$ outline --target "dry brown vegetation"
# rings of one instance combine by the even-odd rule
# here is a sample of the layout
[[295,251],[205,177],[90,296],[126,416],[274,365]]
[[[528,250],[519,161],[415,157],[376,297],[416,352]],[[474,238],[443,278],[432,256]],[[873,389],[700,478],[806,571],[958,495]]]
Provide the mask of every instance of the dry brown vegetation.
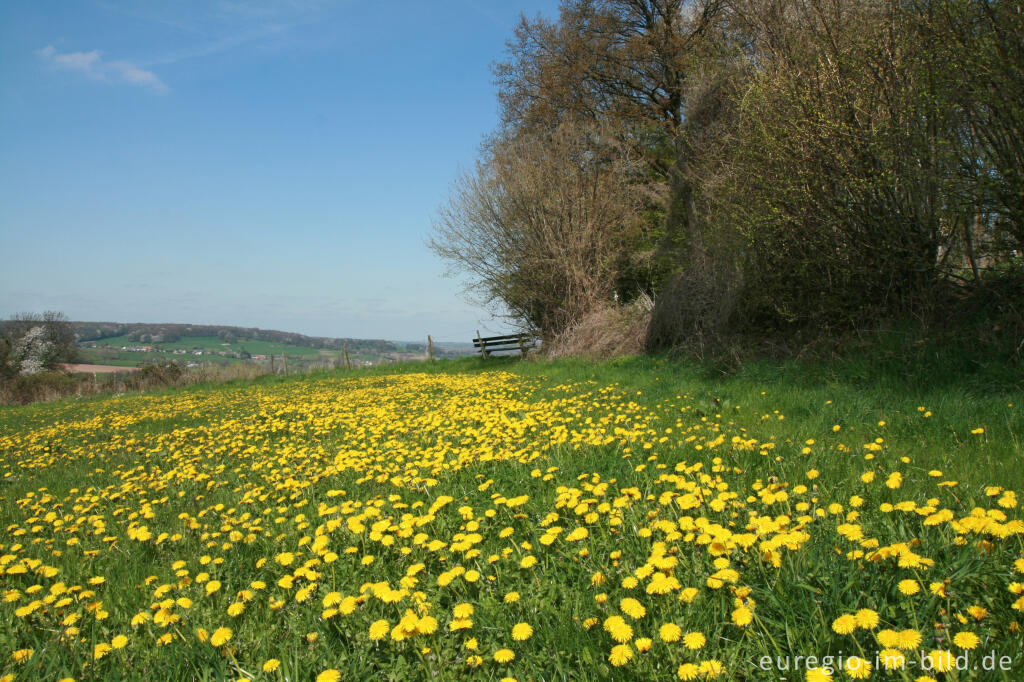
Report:
[[120,372],[70,374],[57,371],[46,371],[26,376],[18,376],[0,382],[0,405],[16,405],[104,395],[142,392],[205,383],[250,379],[269,373],[267,369],[255,364],[239,363],[227,365],[208,365],[192,368],[185,368],[172,363],[146,365],[141,368],[120,368]]
[[640,354],[644,350],[654,302],[649,297],[643,296],[630,303],[622,305],[612,304],[593,309],[543,347],[544,355],[548,357],[586,357],[598,359]]

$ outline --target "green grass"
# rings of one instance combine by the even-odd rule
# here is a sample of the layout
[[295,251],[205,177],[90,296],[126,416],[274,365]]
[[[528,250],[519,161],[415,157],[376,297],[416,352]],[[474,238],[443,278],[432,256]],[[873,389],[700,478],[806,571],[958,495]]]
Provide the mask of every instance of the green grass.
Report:
[[[896,375],[862,357],[835,366],[795,361],[756,361],[730,373],[664,358],[634,357],[603,364],[570,361],[519,364],[512,370],[525,376],[541,376],[553,381],[586,380],[604,384],[614,383],[644,392],[648,403],[672,399],[683,390],[693,396],[700,414],[749,421],[750,415],[774,416],[750,428],[761,438],[773,438],[779,442],[799,443],[827,432],[837,423],[848,441],[860,440],[859,446],[881,436],[894,454],[912,455],[920,467],[939,468],[975,485],[998,484],[1024,489],[1024,468],[1016,466],[1024,452],[1024,393],[1012,383],[1021,379],[1012,365],[990,370],[998,379],[963,375],[935,366],[905,368]],[[970,433],[971,429],[985,427],[982,439]]]
[[[968,671],[946,679],[1016,680],[1022,671],[1020,619],[1007,586],[1022,580],[1023,535],[976,535],[922,522],[929,512],[879,512],[881,506],[910,500],[918,507],[950,508],[958,519],[979,507],[1020,519],[1019,504],[999,506],[1008,489],[1024,492],[1021,462],[1024,420],[1015,368],[879,352],[832,362],[755,362],[738,369],[682,363],[662,357],[626,358],[606,363],[466,359],[195,386],[177,391],[0,409],[0,519],[10,536],[0,541],[0,555],[38,559],[58,571],[54,576],[0,575],[0,590],[18,590],[18,599],[0,605],[0,671],[25,677],[138,678],[152,669],[169,679],[312,679],[329,668],[346,680],[373,675],[386,679],[675,679],[679,666],[714,658],[724,663],[727,679],[779,680],[780,673],[759,670],[753,662],[763,655],[831,655],[871,648],[868,630],[842,636],[830,626],[840,615],[870,608],[887,628],[915,628],[925,636],[921,648],[953,648],[935,624],[979,633],[982,648],[1013,656],[1013,672]],[[670,541],[680,583],[701,591],[693,605],[623,586],[622,581],[650,563],[655,541],[668,537],[659,525],[693,514],[739,534],[752,514],[796,524],[806,504],[808,537],[772,565],[757,551],[724,553],[742,576],[733,588],[704,587],[716,568],[707,546],[679,537]],[[368,623],[383,617],[394,628],[413,597],[394,605],[369,597],[349,616],[324,616],[321,600],[332,591],[356,597],[367,583],[397,585],[414,561],[425,564],[419,584],[440,629],[403,642],[369,640]],[[109,617],[97,620],[83,603],[16,616],[34,582],[86,585],[92,575],[107,579],[96,590]],[[608,659],[614,643],[601,625],[628,595],[644,603],[648,614],[631,622],[636,636],[653,638],[653,647],[620,668]],[[847,557],[856,545],[838,534],[844,524],[856,524],[883,545],[904,541],[936,564],[931,570]],[[277,579],[318,556],[310,544],[323,535],[338,559],[315,564],[317,589],[307,601],[295,601],[306,577],[283,589]],[[126,622],[167,597],[193,599],[172,628]],[[454,500],[415,527],[450,548],[429,553],[398,529],[444,495]],[[659,640],[658,626],[666,621],[705,635],[709,645],[697,653]],[[728,495],[718,510],[706,499],[694,510],[661,503],[694,487]],[[386,522],[379,535],[349,531],[346,522],[376,504]],[[236,618],[226,608],[255,578],[268,583]],[[749,588],[754,622],[737,627],[735,587]],[[453,605],[474,604],[473,628],[449,632]],[[420,457],[438,450],[467,460],[437,474]],[[449,547],[470,532],[479,525],[479,558]],[[94,646],[126,634],[130,645],[92,662]],[[436,582],[454,566],[481,571],[481,581]],[[62,642],[60,620],[71,611],[82,613],[79,632]],[[231,642],[215,648],[195,633],[231,627]],[[513,642],[508,633],[516,622],[530,623],[535,633],[526,643]],[[210,597],[193,579],[206,571],[223,586]],[[552,512],[565,531],[550,546],[543,541]],[[988,608],[986,620],[954,621],[970,605]],[[923,585],[920,596],[904,597],[895,586],[908,578]],[[474,668],[465,642],[473,636],[486,662]],[[517,653],[509,665],[490,660],[495,650],[508,647]],[[931,581],[950,580],[945,598],[929,593]],[[10,658],[19,649],[35,650],[27,665]],[[578,526],[590,531],[581,543],[565,539]],[[144,541],[128,537],[141,524],[154,535]],[[904,477],[899,489],[883,484],[894,470]],[[519,495],[529,499],[515,509],[499,502]],[[298,557],[285,569],[276,558],[285,551]],[[348,511],[324,511],[347,501],[361,503]],[[260,669],[271,658],[281,660],[274,674]],[[177,559],[185,562],[187,581],[174,574]],[[539,559],[532,569],[518,566],[527,554]],[[91,518],[103,519],[104,531],[94,535]],[[280,610],[267,605],[268,596],[286,601]],[[504,603],[508,590],[519,591],[520,601]],[[157,647],[156,637],[171,634],[172,644]],[[515,529],[509,541],[498,536],[502,527]],[[597,514],[600,500],[618,502]]]

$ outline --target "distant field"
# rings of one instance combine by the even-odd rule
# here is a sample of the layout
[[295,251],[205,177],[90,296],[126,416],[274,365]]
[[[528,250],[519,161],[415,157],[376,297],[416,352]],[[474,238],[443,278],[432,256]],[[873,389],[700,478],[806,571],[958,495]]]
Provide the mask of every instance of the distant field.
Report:
[[[125,335],[87,342],[87,345],[96,345],[102,348],[82,348],[83,361],[93,363],[102,363],[123,366],[137,366],[163,359],[174,359],[184,362],[196,362],[222,364],[244,361],[240,358],[208,354],[198,356],[164,353],[175,350],[234,353],[240,354],[285,356],[290,359],[306,362],[339,357],[337,351],[265,341],[247,340],[225,343],[220,337],[186,337],[169,343],[151,343],[134,340]],[[125,346],[130,347],[152,346],[158,352],[127,351],[120,349]],[[355,353],[349,355],[356,360]]]
[[[207,350],[237,352],[247,351],[252,354],[267,354],[308,355],[317,356],[322,352],[318,349],[302,346],[262,341],[248,340],[225,343],[220,337],[183,337],[177,341],[165,343],[148,343],[130,339],[128,336],[117,336],[90,342],[96,344],[116,347],[127,346],[151,346],[162,349],[171,350]],[[328,353],[336,353],[336,351],[324,351]]]
[[177,359],[184,362],[198,361],[222,364],[243,362],[239,359],[219,356],[198,356],[178,355],[133,351],[123,351],[116,348],[80,348],[80,355],[83,362],[94,364],[103,364],[127,367],[137,367],[163,359]]

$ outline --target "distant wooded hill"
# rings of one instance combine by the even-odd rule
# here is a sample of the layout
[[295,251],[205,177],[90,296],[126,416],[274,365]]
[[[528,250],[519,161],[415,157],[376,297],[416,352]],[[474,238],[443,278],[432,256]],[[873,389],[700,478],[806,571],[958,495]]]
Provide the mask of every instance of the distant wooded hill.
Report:
[[217,337],[228,343],[243,341],[261,341],[337,351],[345,345],[351,353],[365,352],[382,353],[396,352],[400,350],[414,350],[409,343],[400,349],[391,341],[344,338],[313,337],[282,331],[219,325],[201,325],[156,323],[71,322],[79,342],[93,342],[114,337],[127,337],[131,340],[144,344],[174,343],[191,337]]

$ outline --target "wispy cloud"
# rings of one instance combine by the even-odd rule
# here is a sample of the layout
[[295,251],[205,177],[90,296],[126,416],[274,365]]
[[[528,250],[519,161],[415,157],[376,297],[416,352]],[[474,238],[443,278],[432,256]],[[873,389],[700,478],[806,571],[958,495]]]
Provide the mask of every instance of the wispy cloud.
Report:
[[273,24],[258,27],[213,40],[169,53],[144,63],[148,65],[160,65],[176,63],[183,60],[204,57],[223,52],[278,34],[284,33],[296,24]]
[[38,54],[43,61],[54,68],[76,72],[98,81],[131,85],[146,88],[158,94],[165,94],[170,90],[155,73],[126,60],[105,60],[100,51],[60,53],[51,45],[39,50]]

